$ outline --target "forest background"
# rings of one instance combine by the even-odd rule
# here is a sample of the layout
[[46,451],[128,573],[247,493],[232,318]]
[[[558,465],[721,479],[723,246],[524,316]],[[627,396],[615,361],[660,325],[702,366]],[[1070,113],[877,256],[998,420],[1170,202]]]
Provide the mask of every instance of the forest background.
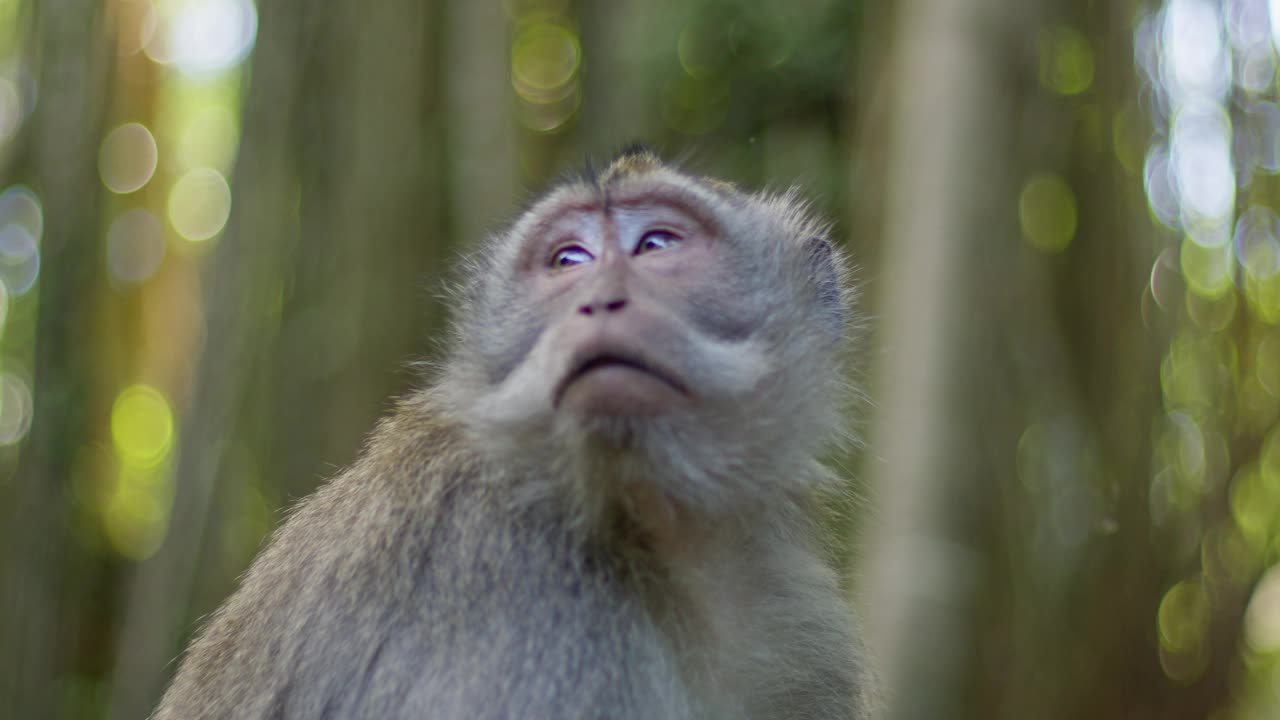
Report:
[[390,399],[422,382],[410,361],[437,357],[446,315],[438,293],[458,249],[499,228],[555,179],[638,139],[693,168],[752,187],[802,187],[856,259],[866,326],[857,381],[871,399],[852,421],[864,442],[837,463],[856,481],[856,500],[830,514],[846,539],[850,582],[896,718],[1275,718],[1280,713],[1280,94],[1280,2],[1264,0],[851,0],[611,2],[592,0],[0,0],[0,718],[142,718],[149,712],[197,623],[223,599],[290,503],[350,462]]

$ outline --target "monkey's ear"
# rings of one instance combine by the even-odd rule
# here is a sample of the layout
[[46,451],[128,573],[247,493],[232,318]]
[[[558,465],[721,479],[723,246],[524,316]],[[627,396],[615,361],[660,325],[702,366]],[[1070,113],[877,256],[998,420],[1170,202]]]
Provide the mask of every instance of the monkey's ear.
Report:
[[842,304],[838,272],[833,248],[828,241],[819,237],[811,237],[804,241],[807,264],[818,293],[818,300],[823,310],[832,320],[834,328],[838,333],[843,329],[845,309]]

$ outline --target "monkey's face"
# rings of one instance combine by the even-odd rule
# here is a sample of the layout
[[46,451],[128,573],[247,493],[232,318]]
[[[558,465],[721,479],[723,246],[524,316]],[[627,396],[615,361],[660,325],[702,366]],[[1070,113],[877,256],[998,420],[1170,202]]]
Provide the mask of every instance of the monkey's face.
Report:
[[790,199],[751,197],[660,168],[600,185],[573,185],[554,193],[527,213],[506,238],[490,246],[458,331],[461,348],[451,365],[456,385],[470,390],[453,401],[488,444],[540,465],[585,466],[605,459],[630,476],[678,475],[701,487],[682,487],[674,492],[693,505],[732,489],[762,469],[799,457],[827,436],[833,423],[837,348],[842,331],[842,300],[828,246],[804,234],[811,229]]
[[[569,202],[551,211],[524,244],[518,266],[519,279],[545,322],[531,358],[552,382],[549,402],[554,412],[589,428],[600,424],[596,420],[612,418],[651,418],[687,414],[726,389],[717,374],[700,371],[717,351],[745,339],[752,317],[731,305],[711,314],[695,310],[714,297],[714,290],[729,291],[734,279],[726,271],[725,245],[722,228],[676,196],[648,186],[639,192],[620,192],[604,206],[596,198],[584,203]],[[758,379],[738,378],[739,388]]]

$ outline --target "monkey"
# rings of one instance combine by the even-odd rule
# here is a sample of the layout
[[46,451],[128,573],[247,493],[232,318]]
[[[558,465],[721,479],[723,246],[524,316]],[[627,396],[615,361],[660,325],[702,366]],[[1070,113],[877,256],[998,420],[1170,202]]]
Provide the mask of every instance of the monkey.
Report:
[[463,255],[447,352],[433,381],[403,398],[372,434],[355,463],[298,504],[186,652],[153,720],[213,718],[614,718],[618,719],[865,718],[873,713],[873,678],[816,509],[845,484],[819,458],[844,439],[853,292],[846,260],[797,192],[756,192],[680,170],[647,148],[633,146],[605,166],[552,188],[507,228]]

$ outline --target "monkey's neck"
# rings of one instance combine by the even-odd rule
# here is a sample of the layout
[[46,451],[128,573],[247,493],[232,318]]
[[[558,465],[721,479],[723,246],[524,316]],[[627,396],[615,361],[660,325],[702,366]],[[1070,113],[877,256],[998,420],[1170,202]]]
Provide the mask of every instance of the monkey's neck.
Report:
[[580,473],[550,481],[561,488],[558,512],[563,513],[572,527],[578,528],[584,538],[608,548],[629,566],[642,568],[664,577],[688,572],[701,573],[702,566],[711,561],[722,548],[742,544],[754,530],[773,523],[763,510],[739,508],[721,515],[713,515],[685,505],[663,490],[682,481],[669,478],[657,479],[642,473],[628,473],[615,467],[592,474]]

